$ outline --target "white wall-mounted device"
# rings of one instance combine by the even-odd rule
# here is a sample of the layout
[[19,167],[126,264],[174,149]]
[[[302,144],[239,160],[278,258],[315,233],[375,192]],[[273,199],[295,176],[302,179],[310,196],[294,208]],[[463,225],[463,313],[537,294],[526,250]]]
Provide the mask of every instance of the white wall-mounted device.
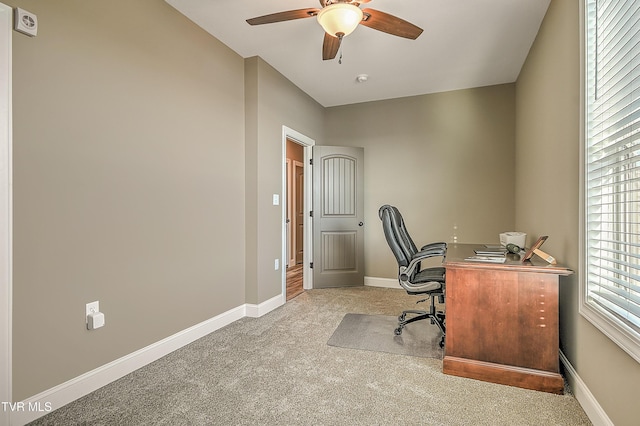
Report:
[[14,8],[14,30],[22,33],[32,37],[36,37],[37,33],[38,24],[36,15],[23,9],[19,8]]
[[88,330],[93,330],[105,326],[105,314],[99,311],[99,301],[96,301],[86,304],[86,325]]

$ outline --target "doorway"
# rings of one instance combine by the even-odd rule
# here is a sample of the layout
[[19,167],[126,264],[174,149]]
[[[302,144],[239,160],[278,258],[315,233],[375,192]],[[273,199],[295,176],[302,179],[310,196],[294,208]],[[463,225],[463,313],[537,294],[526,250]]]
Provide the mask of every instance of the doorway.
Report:
[[286,265],[286,301],[290,300],[304,292],[303,285],[304,231],[304,147],[288,137],[286,143],[286,172],[287,190],[285,199],[286,205],[287,250]]
[[[282,180],[282,192],[283,196],[282,211],[282,257],[283,261],[282,276],[282,294],[284,302],[313,287],[313,278],[311,269],[313,242],[311,210],[312,202],[312,175],[311,171],[312,149],[315,144],[314,140],[283,125],[282,144],[283,159]],[[293,287],[289,291],[288,284]]]

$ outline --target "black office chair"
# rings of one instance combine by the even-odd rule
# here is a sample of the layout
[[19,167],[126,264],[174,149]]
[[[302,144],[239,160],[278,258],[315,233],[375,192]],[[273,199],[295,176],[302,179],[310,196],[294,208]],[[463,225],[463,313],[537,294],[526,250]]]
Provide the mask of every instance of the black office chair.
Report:
[[418,251],[417,247],[411,238],[404,224],[402,216],[396,207],[384,204],[379,210],[379,216],[382,222],[385,237],[397,261],[399,269],[398,276],[399,283],[410,295],[428,295],[428,297],[415,303],[420,303],[430,299],[429,311],[419,310],[405,310],[398,318],[398,326],[394,331],[396,335],[400,335],[407,324],[424,319],[430,319],[431,323],[439,327],[443,335],[439,345],[444,347],[445,331],[445,314],[441,311],[436,311],[435,302],[436,297],[440,303],[444,303],[445,285],[445,267],[435,267],[421,268],[421,262],[426,259],[439,256],[444,257],[446,253],[446,243],[442,242],[427,244]]

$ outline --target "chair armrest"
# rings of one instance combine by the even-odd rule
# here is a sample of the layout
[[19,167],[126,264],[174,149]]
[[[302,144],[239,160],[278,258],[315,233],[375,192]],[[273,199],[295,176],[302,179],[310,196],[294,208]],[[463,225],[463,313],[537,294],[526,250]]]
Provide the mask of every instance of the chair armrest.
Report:
[[434,242],[423,246],[420,250],[421,251],[425,250],[436,249],[436,248],[444,250],[446,253],[447,243],[443,242]]
[[433,257],[442,257],[446,254],[446,250],[444,250],[437,248],[432,248],[434,249],[429,249],[418,252],[414,255],[409,263],[406,267],[401,267],[400,270],[401,274],[405,274],[408,276],[412,276],[414,272],[420,270],[421,261]]
[[446,252],[446,248],[435,247],[429,248],[425,248],[426,246],[418,252],[412,257],[411,261],[427,259],[427,258],[441,256],[445,256]]

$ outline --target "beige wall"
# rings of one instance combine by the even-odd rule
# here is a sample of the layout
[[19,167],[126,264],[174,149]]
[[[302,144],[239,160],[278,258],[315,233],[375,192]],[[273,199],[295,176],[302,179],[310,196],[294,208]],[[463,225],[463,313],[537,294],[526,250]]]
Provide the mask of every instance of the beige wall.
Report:
[[397,265],[384,239],[378,214],[379,207],[384,204],[395,204],[401,211],[417,245],[432,241],[451,241],[456,225],[458,242],[498,242],[498,233],[514,230],[514,184],[515,92],[513,83],[488,87],[328,108],[326,124],[326,145],[364,146],[365,158],[365,276],[391,278],[397,277]]
[[[543,248],[574,270],[579,271],[579,203],[580,167],[579,160],[580,138],[580,66],[579,0],[553,0],[516,85],[517,112],[516,121],[516,161],[518,172],[516,187],[516,226],[534,235],[548,234],[549,238]],[[560,308],[561,342],[562,350],[611,420],[617,425],[635,425],[638,421],[637,397],[640,380],[640,365],[582,317],[578,311],[578,287],[581,283],[580,274],[561,280]]]
[[[324,109],[262,60],[253,57],[245,61],[161,0],[99,2],[14,0],[5,3],[37,13],[40,26],[37,38],[14,35],[14,204],[13,399],[24,399],[244,303],[259,304],[281,293],[281,271],[274,271],[273,260],[281,257],[281,206],[272,206],[271,196],[282,192],[282,128],[283,124],[317,141],[322,141]],[[84,306],[99,299],[108,326],[92,332],[85,330]]]
[[[578,263],[579,32],[577,0],[554,0],[517,83],[325,109],[258,57],[244,60],[160,0],[94,2],[74,1],[3,0],[38,14],[40,29],[36,39],[14,33],[13,54],[14,176],[13,399],[22,400],[241,304],[263,302],[281,293],[281,273],[273,269],[273,260],[281,257],[281,207],[272,206],[271,194],[282,194],[282,124],[324,144],[365,147],[367,276],[393,278],[397,269],[381,234],[377,210],[384,202],[399,206],[417,243],[436,240],[450,241],[455,231],[460,242],[496,241],[498,232],[522,229],[532,237],[549,233],[548,251],[577,271]],[[561,283],[561,334],[563,350],[615,424],[632,424],[640,366],[578,314],[578,276]],[[107,321],[107,327],[90,333],[84,326],[84,304],[99,299]]]
[[246,237],[247,254],[246,259],[247,270],[246,293],[248,303],[260,303],[280,294],[282,290],[282,270],[274,270],[274,259],[280,259],[280,265],[286,264],[282,258],[282,209],[286,207],[284,201],[278,206],[273,206],[272,194],[280,194],[282,201],[283,156],[283,125],[312,139],[319,144],[323,141],[324,108],[307,95],[260,58],[253,57],[245,60],[246,98],[248,102],[246,127],[247,139],[247,208],[246,212],[248,225]]
[[[244,185],[244,146],[243,59],[160,0],[64,1],[4,1],[11,6],[19,6],[37,14],[40,27],[36,39],[13,33],[14,201],[13,354],[13,397],[17,402],[244,303]],[[90,332],[85,329],[84,304],[97,300],[106,316],[106,327]]]

